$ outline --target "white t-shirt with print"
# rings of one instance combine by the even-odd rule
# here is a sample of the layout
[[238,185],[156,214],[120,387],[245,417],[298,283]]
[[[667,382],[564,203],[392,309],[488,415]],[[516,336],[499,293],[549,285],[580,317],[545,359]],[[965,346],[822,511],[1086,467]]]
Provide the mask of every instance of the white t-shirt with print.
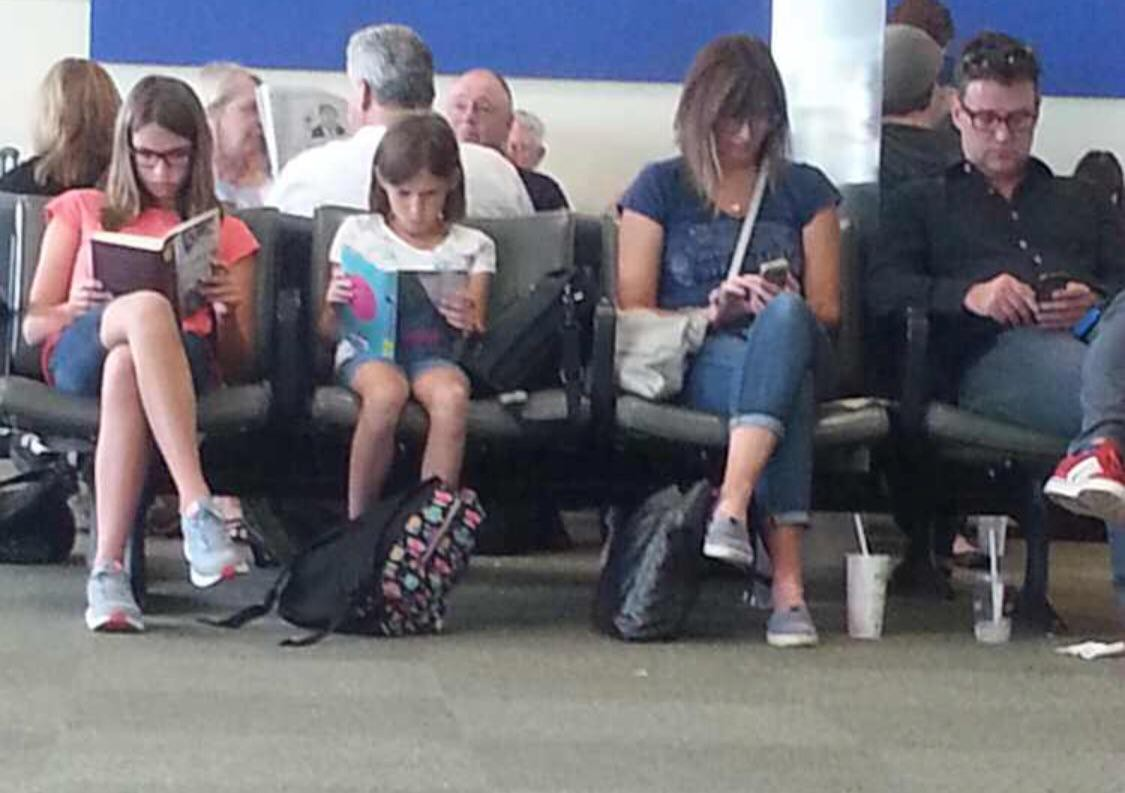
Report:
[[382,269],[406,272],[441,272],[496,273],[496,255],[494,241],[481,231],[458,224],[451,224],[448,234],[437,246],[429,250],[419,249],[399,237],[379,214],[352,215],[344,220],[334,237],[329,256],[331,262],[339,264],[344,247],[351,248],[365,260]]

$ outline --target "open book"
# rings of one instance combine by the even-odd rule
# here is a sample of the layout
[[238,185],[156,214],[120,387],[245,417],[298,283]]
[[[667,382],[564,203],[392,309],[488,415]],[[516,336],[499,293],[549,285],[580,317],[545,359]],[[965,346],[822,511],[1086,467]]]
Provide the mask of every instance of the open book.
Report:
[[276,178],[287,162],[302,151],[347,135],[347,102],[339,96],[316,88],[281,86],[261,84],[256,92],[259,115],[272,175]]
[[341,311],[341,338],[355,350],[392,362],[398,349],[408,350],[411,360],[452,359],[456,357],[460,334],[447,324],[437,307],[445,296],[462,291],[467,283],[467,273],[400,272],[382,269],[346,245],[341,252],[341,268],[352,280],[354,296],[352,302]]
[[176,308],[180,316],[189,316],[206,303],[198,288],[200,281],[209,277],[218,246],[221,220],[220,210],[216,208],[184,221],[160,237],[105,231],[95,232],[91,238],[91,245],[94,277],[102,283],[105,290],[116,296],[143,289],[156,291],[166,295]]

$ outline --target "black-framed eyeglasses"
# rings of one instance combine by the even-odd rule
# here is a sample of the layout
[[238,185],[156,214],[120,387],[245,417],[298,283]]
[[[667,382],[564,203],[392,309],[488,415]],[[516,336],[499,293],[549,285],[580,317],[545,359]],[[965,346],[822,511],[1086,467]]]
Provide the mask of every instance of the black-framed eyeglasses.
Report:
[[1028,132],[1035,125],[1038,115],[1037,111],[1019,110],[1008,113],[1001,113],[990,110],[973,110],[962,103],[961,107],[969,118],[973,128],[978,131],[995,133],[1003,124],[1011,134],[1022,134]]
[[158,163],[163,162],[166,168],[170,170],[184,168],[189,162],[193,153],[193,147],[189,145],[163,151],[134,146],[130,147],[137,167],[148,170],[155,169]]

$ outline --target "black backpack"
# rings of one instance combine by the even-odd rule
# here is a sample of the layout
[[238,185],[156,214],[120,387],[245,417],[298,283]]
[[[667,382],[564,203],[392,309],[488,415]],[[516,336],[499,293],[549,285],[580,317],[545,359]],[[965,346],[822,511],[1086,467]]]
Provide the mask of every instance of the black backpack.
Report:
[[331,531],[298,554],[282,572],[262,603],[248,608],[223,621],[207,621],[220,627],[236,628],[271,611],[276,602],[280,616],[290,623],[314,631],[306,637],[282,641],[283,646],[311,645],[333,632],[383,636],[401,636],[441,631],[446,609],[445,598],[467,568],[477,528],[485,516],[472,490],[452,491],[433,478],[404,494],[382,500],[360,518]]
[[458,357],[460,363],[470,376],[475,392],[487,395],[502,394],[522,389],[545,388],[562,384],[566,390],[568,415],[573,419],[578,417],[582,355],[582,329],[592,307],[582,270],[559,269],[545,274],[524,297],[507,306],[501,313],[491,318],[484,334],[468,341]]
[[67,502],[76,489],[77,481],[75,473],[64,461],[56,460],[37,468],[25,471],[0,482],[0,562],[22,564],[56,563],[64,561],[69,557],[76,535],[75,521]]

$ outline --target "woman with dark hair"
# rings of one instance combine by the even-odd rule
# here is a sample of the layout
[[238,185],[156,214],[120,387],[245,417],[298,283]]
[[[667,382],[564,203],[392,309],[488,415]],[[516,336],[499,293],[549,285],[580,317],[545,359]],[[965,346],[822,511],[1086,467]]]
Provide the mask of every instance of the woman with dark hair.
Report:
[[209,305],[179,321],[165,296],[145,289],[113,298],[94,277],[90,240],[94,232],[105,229],[159,237],[185,219],[218,206],[213,187],[210,134],[202,106],[186,82],[166,77],[145,77],[135,86],[118,116],[106,190],[72,190],[56,198],[45,208],[48,220],[22,331],[29,344],[43,344],[44,375],[56,388],[67,393],[100,398],[100,421],[95,456],[95,504],[98,538],[87,588],[86,624],[91,630],[142,631],[142,615],[133,597],[121,559],[156,443],[180,497],[184,551],[195,586],[210,586],[248,568],[244,555],[231,541],[202,473],[196,437],[196,392],[214,384],[215,373],[238,378],[252,341],[251,287],[257,242],[241,220],[223,217],[213,275],[199,286]]
[[0,178],[0,192],[53,196],[72,188],[93,187],[104,175],[110,160],[114,123],[120,104],[120,97],[112,80],[99,64],[86,59],[66,58],[54,64],[45,77],[39,92],[39,107],[34,136],[36,154]]
[[[815,645],[818,636],[804,601],[800,553],[801,537],[809,518],[814,417],[814,373],[824,373],[828,347],[824,328],[836,325],[839,314],[839,254],[838,193],[819,170],[787,160],[788,122],[784,87],[767,45],[744,35],[715,39],[698,54],[686,79],[674,123],[681,156],[646,166],[621,201],[617,298],[619,307],[706,312],[709,335],[689,368],[682,400],[694,408],[730,417],[729,445],[724,477],[704,545],[705,555],[741,565],[752,564],[753,554],[747,529],[751,495],[767,518],[767,539],[773,566],[773,611],[767,627],[767,641],[774,646]],[[763,196],[746,255],[731,278],[727,269],[759,178],[765,177]],[[763,271],[779,272],[781,279],[766,278]]]

